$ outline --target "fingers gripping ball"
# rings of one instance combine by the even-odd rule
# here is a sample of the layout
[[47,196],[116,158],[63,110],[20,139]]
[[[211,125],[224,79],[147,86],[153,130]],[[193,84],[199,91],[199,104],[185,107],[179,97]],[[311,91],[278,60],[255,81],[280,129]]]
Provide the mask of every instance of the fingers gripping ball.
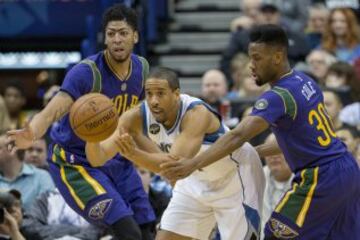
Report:
[[70,123],[73,130],[78,137],[83,140],[89,142],[98,142],[103,140],[109,137],[115,130],[117,128],[118,118],[115,107],[112,102],[109,98],[102,94],[96,93],[91,93],[83,96],[78,99],[72,106],[70,110]]

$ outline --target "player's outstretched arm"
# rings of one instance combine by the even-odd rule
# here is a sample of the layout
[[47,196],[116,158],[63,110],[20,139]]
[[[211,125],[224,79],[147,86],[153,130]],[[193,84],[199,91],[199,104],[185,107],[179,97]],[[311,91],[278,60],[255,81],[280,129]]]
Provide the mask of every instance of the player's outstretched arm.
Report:
[[205,167],[218,160],[230,154],[234,151],[240,147],[246,142],[267,129],[270,125],[263,118],[256,116],[247,116],[238,124],[236,128],[228,132],[220,138],[207,150],[193,159],[197,164],[197,169]]
[[31,146],[33,141],[42,137],[46,132],[50,125],[61,118],[67,113],[69,112],[70,108],[74,101],[70,95],[65,92],[61,91],[56,94],[43,110],[34,116],[30,122],[24,129],[14,130],[7,132],[9,144],[9,150],[25,149]]
[[153,142],[143,135],[142,130],[142,117],[140,107],[137,107],[124,112],[119,119],[117,130],[107,139],[99,143],[92,143],[88,142],[86,145],[86,154],[88,160],[93,167],[103,166],[107,161],[111,159],[118,153],[122,155],[137,164],[154,172],[158,172],[160,162],[156,162],[156,158],[152,158],[148,156],[151,153],[161,152],[159,148]]
[[243,145],[247,141],[251,139],[268,128],[268,124],[263,118],[255,116],[249,116],[243,119],[236,128],[228,132],[218,139],[210,148],[203,152],[198,155],[192,159],[185,159],[178,162],[166,163],[161,166],[164,170],[162,174],[173,181],[186,177],[195,170],[203,168],[228,155]]
[[148,149],[144,151],[138,148],[135,149],[128,158],[133,159],[134,162],[154,172],[159,173],[163,170],[160,166],[164,163],[175,162],[184,157],[189,158],[194,157],[199,151],[206,133],[215,132],[219,126],[219,122],[213,114],[203,106],[199,105],[188,111],[183,118],[181,125],[181,133],[176,138],[170,149],[170,153],[156,153]]

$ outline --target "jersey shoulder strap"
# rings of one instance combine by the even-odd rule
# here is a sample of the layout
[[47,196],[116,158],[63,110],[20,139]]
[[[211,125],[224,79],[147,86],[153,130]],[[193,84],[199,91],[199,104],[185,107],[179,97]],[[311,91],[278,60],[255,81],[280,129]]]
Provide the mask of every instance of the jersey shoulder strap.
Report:
[[93,76],[93,84],[91,92],[96,92],[100,93],[102,89],[102,77],[100,72],[95,62],[89,59],[85,59],[81,61],[80,64],[86,64],[91,68]]

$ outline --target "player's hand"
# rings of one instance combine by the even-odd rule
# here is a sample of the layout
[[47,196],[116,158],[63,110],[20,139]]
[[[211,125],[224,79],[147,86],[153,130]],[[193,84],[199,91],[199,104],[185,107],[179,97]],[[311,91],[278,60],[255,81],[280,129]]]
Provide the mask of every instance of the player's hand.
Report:
[[33,142],[35,138],[34,134],[28,123],[26,123],[24,128],[22,129],[15,130],[11,130],[7,132],[7,139],[6,143],[8,150],[12,153],[16,152],[16,150],[21,149],[26,149],[32,146]]
[[161,175],[168,179],[172,182],[176,182],[177,180],[185,178],[190,175],[190,174],[196,170],[196,167],[193,160],[191,159],[186,159],[184,158],[177,161],[171,161],[165,162],[160,165],[161,170],[160,175]]
[[132,136],[127,133],[123,133],[115,139],[115,142],[118,148],[118,152],[123,156],[127,158],[130,158],[134,153],[136,146],[136,144]]

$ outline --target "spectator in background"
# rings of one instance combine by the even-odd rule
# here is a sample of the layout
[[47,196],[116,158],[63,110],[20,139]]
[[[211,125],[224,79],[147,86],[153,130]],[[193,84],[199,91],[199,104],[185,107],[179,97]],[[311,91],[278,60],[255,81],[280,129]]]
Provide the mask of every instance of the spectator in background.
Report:
[[46,240],[63,239],[76,240],[80,239],[85,240],[98,240],[104,231],[98,227],[91,225],[84,219],[69,207],[57,189],[56,190],[43,192],[36,200],[26,215],[22,227],[23,233],[27,239]]
[[357,161],[359,166],[360,166],[360,144],[358,144],[355,152],[355,155],[354,155]]
[[295,32],[302,33],[303,33],[306,25],[306,22],[308,18],[308,10],[307,10],[310,5],[311,1],[309,0],[303,0],[299,1],[297,0],[293,1],[285,0],[262,0],[263,4],[270,4],[276,6],[279,10],[281,14],[281,22],[288,28]]
[[335,55],[338,60],[348,62],[350,63],[355,61],[356,59],[360,57],[360,36],[359,25],[356,18],[354,12],[350,9],[339,8],[331,10],[327,26],[322,39],[321,48]]
[[237,98],[238,98],[238,92],[242,83],[242,78],[244,74],[245,70],[248,65],[250,61],[248,56],[244,53],[237,53],[233,58],[231,62],[231,76],[234,81],[234,83],[233,88],[229,92],[228,96],[230,99]]
[[325,79],[328,69],[332,64],[336,62],[336,58],[334,56],[327,52],[323,50],[319,49],[314,49],[316,50],[312,50],[306,58],[306,62],[309,68],[309,72],[317,79],[320,84],[320,85],[324,86]]
[[258,21],[257,19],[259,15],[259,9],[261,5],[261,0],[241,0],[240,2],[241,16],[237,18],[236,18],[231,22],[230,27],[231,32],[235,32],[239,30],[245,29],[249,29]]
[[[307,44],[304,34],[295,31],[282,25],[281,21],[281,15],[276,5],[270,4],[263,4],[260,8],[260,13],[257,19],[256,25],[263,24],[273,24],[283,26],[287,33],[289,40],[289,45],[288,54],[290,61],[291,65],[293,65],[299,61],[304,61],[306,57],[310,50],[309,46]],[[224,73],[228,82],[229,89],[232,89],[234,85],[234,81],[231,75],[231,62],[234,56],[239,53],[247,53],[248,46],[249,42],[249,30],[245,29],[241,29],[233,33],[231,37],[228,45],[222,54],[222,58],[220,63],[221,69]]]
[[329,15],[329,10],[324,4],[318,3],[310,6],[308,10],[309,12],[309,16],[306,29],[305,30],[306,38],[308,42],[309,48],[313,49],[317,47],[321,44],[322,37],[324,33],[326,30],[326,25],[328,21]]
[[[280,200],[283,196],[291,187],[292,180],[294,176],[289,167],[282,153],[277,155],[269,156],[265,157],[266,166],[264,166],[265,182],[266,182],[264,194],[264,200],[262,218],[262,229],[264,229],[266,223],[269,219],[276,206]],[[274,134],[271,134],[266,138],[265,143],[276,141]]]
[[257,97],[261,95],[263,92],[269,88],[269,84],[262,85],[264,86],[259,86],[256,84],[250,68],[250,64],[251,63],[247,64],[243,70],[240,83],[239,86],[238,96],[241,98],[247,98],[251,99],[255,101]]
[[0,133],[3,132],[4,132],[11,128],[10,127],[11,124],[9,114],[4,100],[2,96],[0,94]]
[[339,138],[346,144],[348,151],[352,153],[354,157],[355,155],[356,157],[356,152],[359,141],[359,135],[358,131],[354,128],[352,127],[344,126],[336,130],[336,132],[335,132],[338,138]]
[[328,114],[330,117],[332,121],[335,130],[342,128],[344,126],[349,127],[349,125],[345,123],[342,122],[339,117],[340,112],[343,106],[342,102],[338,94],[334,91],[328,89],[323,91],[324,100],[324,104]]
[[221,99],[223,99],[227,94],[227,89],[226,78],[224,74],[219,70],[213,69],[206,71],[202,77],[201,92],[201,98],[207,103],[213,107],[214,109],[219,110],[220,105],[221,103]]
[[24,159],[25,163],[31,164],[35,166],[36,167],[41,168],[47,170],[48,166],[46,159],[47,159],[47,145],[45,139],[41,138],[34,141],[31,147],[25,150]]
[[341,110],[340,115],[339,117],[341,121],[350,125],[357,128],[358,131],[360,131],[360,102],[357,102],[346,106]]
[[7,150],[6,141],[6,135],[0,135],[0,189],[15,189],[19,191],[22,195],[23,205],[26,211],[29,209],[31,205],[39,194],[46,191],[54,188],[54,185],[49,173],[44,170],[35,167],[29,164],[23,162],[20,150],[15,153],[11,153]]
[[20,84],[20,83],[16,81],[12,81],[8,83],[8,84],[4,89],[4,98],[6,106],[7,107],[10,118],[11,123],[10,126],[11,129],[15,129],[23,127],[27,119],[27,117],[23,109],[26,103],[26,98],[25,94],[24,89]]
[[360,83],[358,77],[355,72],[354,67],[349,64],[345,62],[334,62],[329,68],[326,75],[324,85],[328,88],[335,90],[340,96],[344,105],[351,103],[354,101],[359,99],[360,89]]
[[7,191],[0,191],[0,208],[3,209],[3,221],[0,225],[0,240],[26,240],[22,234],[19,229],[22,223],[23,217],[21,199],[21,193],[14,189]]

